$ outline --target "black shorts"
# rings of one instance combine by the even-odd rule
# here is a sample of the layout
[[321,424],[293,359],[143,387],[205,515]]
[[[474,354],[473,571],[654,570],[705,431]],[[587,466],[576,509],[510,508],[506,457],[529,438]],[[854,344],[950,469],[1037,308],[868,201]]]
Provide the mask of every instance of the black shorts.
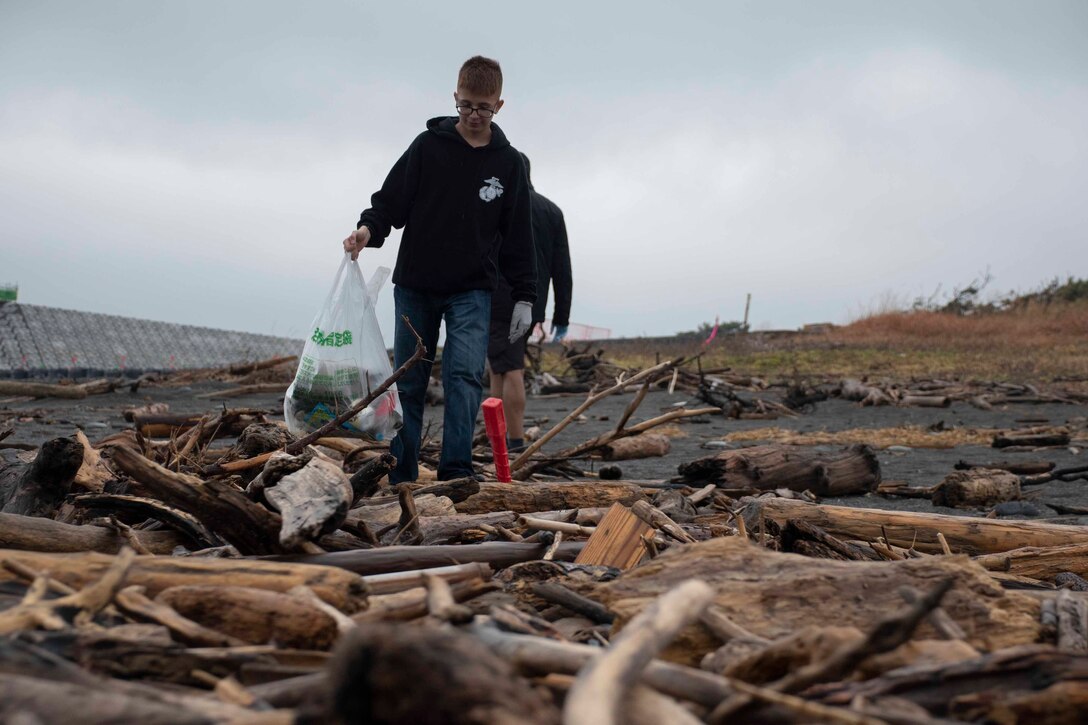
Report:
[[509,342],[510,321],[501,322],[493,319],[490,323],[488,351],[487,350],[488,361],[492,372],[500,374],[525,368],[525,356],[527,341],[533,328],[513,343]]

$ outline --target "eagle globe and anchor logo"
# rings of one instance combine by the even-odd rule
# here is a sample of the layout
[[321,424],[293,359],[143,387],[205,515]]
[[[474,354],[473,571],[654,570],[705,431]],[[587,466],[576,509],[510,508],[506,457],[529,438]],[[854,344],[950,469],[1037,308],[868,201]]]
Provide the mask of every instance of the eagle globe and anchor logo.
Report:
[[490,202],[499,197],[503,194],[504,189],[500,181],[496,176],[485,180],[485,185],[479,191],[479,195],[482,200],[486,202]]

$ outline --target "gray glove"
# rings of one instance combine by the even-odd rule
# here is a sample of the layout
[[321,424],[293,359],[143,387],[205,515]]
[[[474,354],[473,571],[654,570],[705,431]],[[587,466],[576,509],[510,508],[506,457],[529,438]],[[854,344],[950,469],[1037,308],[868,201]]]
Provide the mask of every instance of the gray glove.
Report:
[[511,320],[509,335],[509,342],[514,343],[528,332],[531,326],[532,310],[532,303],[525,301],[519,301],[515,303]]

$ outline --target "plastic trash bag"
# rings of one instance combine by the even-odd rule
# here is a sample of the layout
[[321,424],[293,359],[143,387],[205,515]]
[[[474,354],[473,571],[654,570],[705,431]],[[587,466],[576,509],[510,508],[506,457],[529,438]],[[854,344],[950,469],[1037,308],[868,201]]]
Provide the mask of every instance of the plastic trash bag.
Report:
[[[309,434],[358,403],[391,376],[392,369],[375,313],[375,303],[378,292],[390,273],[384,266],[376,271],[369,285],[365,284],[358,264],[345,254],[329,294],[311,326],[312,332],[306,342],[295,378],[285,395],[284,414],[289,431],[296,434]],[[402,425],[402,410],[395,384],[358,414],[341,425],[345,429],[366,434],[379,441],[391,438]]]

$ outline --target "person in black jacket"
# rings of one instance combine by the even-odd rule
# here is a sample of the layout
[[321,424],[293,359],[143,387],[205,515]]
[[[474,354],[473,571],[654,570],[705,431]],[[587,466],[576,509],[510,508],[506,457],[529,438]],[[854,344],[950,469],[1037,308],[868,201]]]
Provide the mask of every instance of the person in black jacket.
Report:
[[[556,289],[552,320],[553,341],[561,341],[568,331],[572,292],[572,272],[567,234],[563,214],[557,205],[536,191],[531,182],[529,158],[522,154],[528,180],[531,200],[533,237],[536,250],[537,276],[537,298],[533,308],[533,327],[545,321],[549,284]],[[491,371],[491,395],[502,399],[507,423],[510,451],[516,451],[524,446],[524,412],[526,403],[524,377],[526,343],[531,331],[513,341],[508,340],[508,331],[516,300],[510,286],[500,279],[492,299],[488,360]]]
[[499,272],[509,282],[514,308],[507,335],[514,340],[530,329],[536,282],[528,182],[524,161],[491,118],[503,107],[501,69],[496,61],[475,55],[461,66],[454,98],[458,116],[431,119],[389,173],[381,189],[372,196],[370,208],[362,212],[356,230],[342,242],[354,260],[363,248],[381,246],[392,228],[404,228],[393,276],[396,311],[394,358],[398,367],[413,355],[417,341],[403,318],[419,333],[429,354],[397,382],[405,421],[390,450],[398,462],[389,479],[392,484],[417,480],[424,397],[443,320],[447,330],[441,365],[445,400],[442,450],[437,478],[446,480],[474,475],[470,449],[482,396],[492,291]]

